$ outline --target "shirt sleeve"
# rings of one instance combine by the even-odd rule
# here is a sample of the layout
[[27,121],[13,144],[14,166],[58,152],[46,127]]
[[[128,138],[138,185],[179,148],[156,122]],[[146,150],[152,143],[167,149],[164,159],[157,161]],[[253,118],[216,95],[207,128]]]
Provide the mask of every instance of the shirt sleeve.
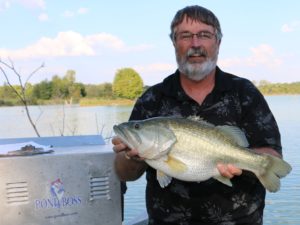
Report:
[[267,102],[264,97],[259,91],[253,84],[249,82],[245,88],[244,86],[245,93],[242,100],[242,126],[245,131],[247,137],[251,148],[258,147],[270,147],[277,151],[278,153],[282,154],[281,139],[279,129],[276,121],[274,116],[269,107]]

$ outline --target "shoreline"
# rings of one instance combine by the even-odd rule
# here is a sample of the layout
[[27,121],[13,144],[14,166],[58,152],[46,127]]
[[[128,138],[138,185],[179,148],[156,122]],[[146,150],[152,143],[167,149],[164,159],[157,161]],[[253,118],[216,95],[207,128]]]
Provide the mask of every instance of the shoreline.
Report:
[[[64,105],[62,104],[69,105],[79,105],[80,107],[99,106],[133,106],[136,100],[124,99],[108,99],[110,98],[104,99],[100,98],[102,99],[88,98],[90,99],[81,99],[76,101],[70,102],[63,100],[58,100],[44,101],[38,102],[35,104],[28,104],[28,106],[37,106],[56,105]],[[8,100],[9,101],[3,101],[1,105],[1,101],[0,103],[0,107],[7,107],[20,106],[24,106],[24,104],[19,103],[21,104],[12,103],[12,102]]]
[[[28,106],[33,106],[54,105],[63,105],[61,104],[70,105],[79,105],[80,107],[99,106],[132,106],[135,104],[136,100],[124,99],[115,99],[105,98],[107,99],[101,98],[98,99],[94,98],[83,98],[81,99],[76,101],[70,102],[68,102],[64,100],[57,100],[45,101],[37,102],[37,104],[28,104]],[[2,102],[0,102],[0,108],[3,107],[24,106],[23,104],[16,104],[8,100],[9,101],[2,100]],[[287,94],[263,94],[264,97],[273,96],[300,96],[300,94],[291,94],[285,93]]]

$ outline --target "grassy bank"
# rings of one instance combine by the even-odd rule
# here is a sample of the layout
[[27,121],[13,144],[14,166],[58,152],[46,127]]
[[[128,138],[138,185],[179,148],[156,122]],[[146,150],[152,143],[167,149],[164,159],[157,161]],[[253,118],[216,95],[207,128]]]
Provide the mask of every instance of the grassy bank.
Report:
[[101,98],[102,99],[96,98],[82,98],[79,103],[81,107],[82,106],[117,106],[132,106],[135,102],[135,100],[123,99],[111,99],[105,98],[107,99]]
[[[42,105],[73,104],[78,104],[81,106],[133,106],[135,102],[135,100],[116,98],[82,98],[80,99],[73,100],[71,101],[67,101],[62,99],[44,100],[38,100],[33,102],[29,102],[28,106],[29,105]],[[21,102],[16,98],[17,99],[0,100],[0,107],[3,106],[23,106],[23,103]]]

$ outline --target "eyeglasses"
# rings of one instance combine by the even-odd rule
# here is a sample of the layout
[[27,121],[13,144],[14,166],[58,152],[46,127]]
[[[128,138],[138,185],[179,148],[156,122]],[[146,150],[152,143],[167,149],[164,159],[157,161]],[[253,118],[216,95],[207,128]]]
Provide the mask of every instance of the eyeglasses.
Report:
[[204,40],[202,41],[209,40],[210,40],[214,38],[215,36],[216,35],[207,31],[201,31],[197,33],[183,32],[176,34],[175,33],[175,38],[179,38],[178,39],[183,41],[190,42],[192,41],[194,36],[199,40]]

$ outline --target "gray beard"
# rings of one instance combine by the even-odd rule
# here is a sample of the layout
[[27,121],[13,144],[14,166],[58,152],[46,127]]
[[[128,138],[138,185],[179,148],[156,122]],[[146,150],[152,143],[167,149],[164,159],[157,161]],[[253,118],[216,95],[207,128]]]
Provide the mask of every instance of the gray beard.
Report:
[[185,59],[187,58],[180,58],[176,53],[176,58],[178,66],[179,71],[188,78],[195,81],[199,81],[202,80],[212,72],[216,67],[218,57],[216,52],[214,57],[208,59],[204,62],[200,64],[201,63],[190,63]]

